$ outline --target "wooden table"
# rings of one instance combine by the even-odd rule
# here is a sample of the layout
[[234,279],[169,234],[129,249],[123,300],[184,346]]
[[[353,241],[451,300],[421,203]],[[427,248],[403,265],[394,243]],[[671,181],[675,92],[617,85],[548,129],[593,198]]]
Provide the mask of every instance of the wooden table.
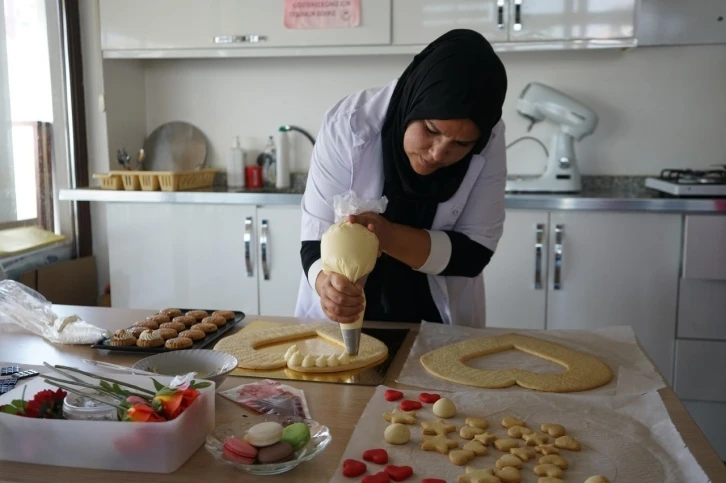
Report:
[[[265,482],[322,482],[330,479],[337,466],[356,423],[374,391],[370,386],[305,382],[289,382],[289,384],[305,391],[312,417],[324,423],[331,429],[333,441],[321,455],[286,474],[264,477]],[[179,470],[171,474],[129,473],[35,465],[0,461],[0,481],[72,481],[76,483],[148,482],[231,481],[259,481],[263,480],[216,461],[204,448],[200,448]],[[100,351],[84,346],[66,346],[50,344],[38,336],[23,331],[0,334],[0,361],[39,366],[43,362],[81,366],[81,359],[95,359],[129,366],[143,356]],[[673,421],[691,452],[713,481],[726,481],[726,469],[718,456],[671,389],[663,388],[660,392]],[[61,315],[77,314],[86,321],[110,330],[121,328],[152,313],[151,311],[66,306],[55,306],[54,311]],[[394,382],[416,336],[418,324],[402,324],[412,329],[387,374],[386,386],[409,388]],[[244,410],[224,397],[216,396],[216,416],[217,424],[230,422],[240,417]],[[220,389],[227,389],[259,379],[234,377],[228,377]],[[291,318],[267,317],[250,317],[250,321],[257,319],[285,322],[296,322]],[[367,323],[370,327],[387,326],[391,324]]]

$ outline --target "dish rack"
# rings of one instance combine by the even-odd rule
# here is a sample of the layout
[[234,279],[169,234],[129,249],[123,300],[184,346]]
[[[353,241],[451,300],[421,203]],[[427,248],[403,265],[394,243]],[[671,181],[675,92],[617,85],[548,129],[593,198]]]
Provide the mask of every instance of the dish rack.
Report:
[[174,172],[170,171],[112,171],[106,174],[93,174],[94,178],[99,180],[102,189],[106,190],[147,191],[180,191],[212,187],[217,170],[212,168],[204,168],[199,170]]

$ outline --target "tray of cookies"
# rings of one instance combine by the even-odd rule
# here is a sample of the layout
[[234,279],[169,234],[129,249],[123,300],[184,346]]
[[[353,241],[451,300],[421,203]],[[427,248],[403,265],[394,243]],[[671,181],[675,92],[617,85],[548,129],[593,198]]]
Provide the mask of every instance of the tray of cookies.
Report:
[[216,342],[243,320],[246,315],[240,311],[188,309],[167,308],[160,311],[156,314],[137,321],[129,327],[115,331],[110,338],[105,338],[92,345],[91,348],[123,352],[156,353],[188,349],[201,349]]

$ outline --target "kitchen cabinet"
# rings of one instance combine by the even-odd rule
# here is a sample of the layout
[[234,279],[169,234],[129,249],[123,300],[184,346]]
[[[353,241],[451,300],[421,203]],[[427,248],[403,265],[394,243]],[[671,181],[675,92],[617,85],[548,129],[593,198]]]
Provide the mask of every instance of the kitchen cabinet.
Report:
[[722,0],[639,0],[639,6],[636,23],[636,29],[639,45],[646,46],[726,44],[726,3]]
[[390,44],[390,0],[362,0],[360,26],[351,28],[319,29],[290,29],[284,25],[284,0],[276,0],[100,0],[100,22],[102,50],[228,49],[278,47],[379,45]]
[[508,211],[503,237],[491,263],[485,270],[487,313],[487,325],[496,327],[554,329],[592,329],[618,325],[631,326],[642,345],[668,380],[672,375],[676,326],[681,230],[681,216],[673,214],[599,212],[530,211]]

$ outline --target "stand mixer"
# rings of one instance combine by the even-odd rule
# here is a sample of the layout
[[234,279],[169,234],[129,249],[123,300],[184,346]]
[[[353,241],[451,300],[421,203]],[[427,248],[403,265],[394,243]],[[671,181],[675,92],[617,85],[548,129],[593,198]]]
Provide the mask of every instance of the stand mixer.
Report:
[[535,123],[548,120],[559,125],[561,129],[552,140],[544,174],[532,176],[512,176],[507,178],[505,190],[509,192],[579,192],[581,188],[581,181],[574,150],[574,140],[578,141],[594,131],[599,118],[592,110],[563,93],[541,83],[530,82],[520,94],[516,107],[518,113],[531,121],[528,131],[530,131]]

